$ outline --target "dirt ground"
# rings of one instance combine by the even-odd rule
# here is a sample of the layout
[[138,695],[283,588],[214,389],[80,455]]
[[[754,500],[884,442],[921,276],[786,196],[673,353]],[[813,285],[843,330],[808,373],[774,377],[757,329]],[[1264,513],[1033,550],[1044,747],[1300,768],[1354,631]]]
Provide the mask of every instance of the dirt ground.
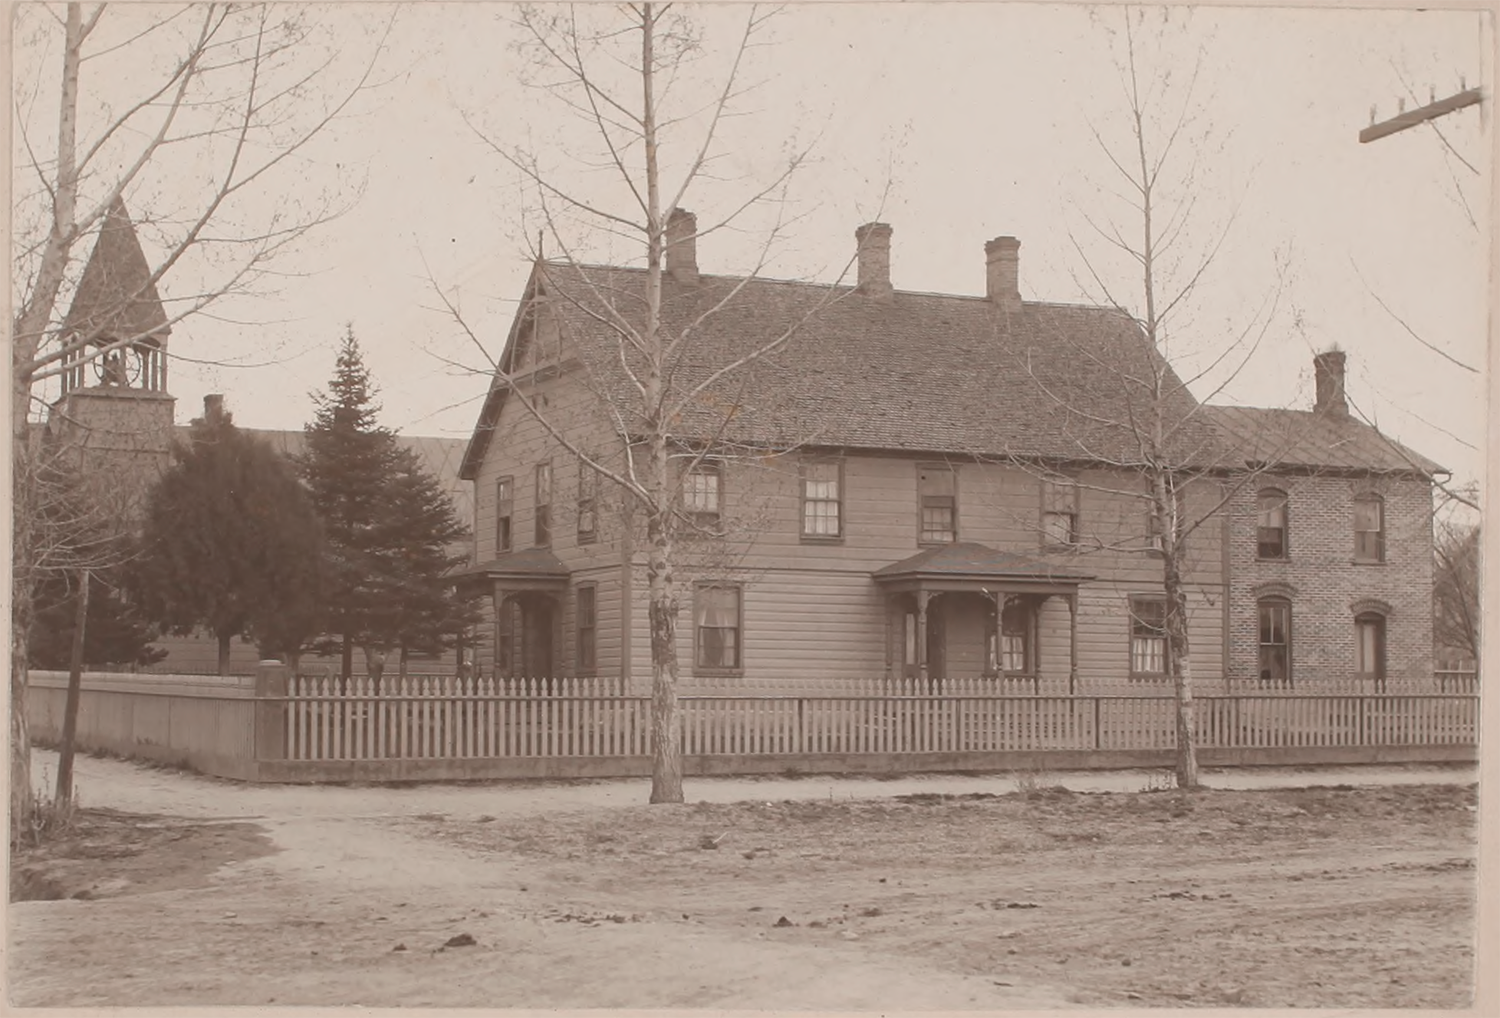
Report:
[[522,786],[308,789],[241,786],[111,761],[80,760],[79,788],[86,811],[73,838],[12,859],[12,903],[9,907],[8,995],[15,1006],[309,1005],[897,1010],[1184,1006],[1463,1007],[1470,999],[1475,888],[1475,790],[1463,772],[1386,774],[1391,784],[1178,793],[1140,790],[1153,782],[1136,774],[1110,794],[1041,789],[1019,794],[1009,779],[920,778],[865,786],[829,780],[689,784],[690,806],[644,807],[638,787],[606,782]]

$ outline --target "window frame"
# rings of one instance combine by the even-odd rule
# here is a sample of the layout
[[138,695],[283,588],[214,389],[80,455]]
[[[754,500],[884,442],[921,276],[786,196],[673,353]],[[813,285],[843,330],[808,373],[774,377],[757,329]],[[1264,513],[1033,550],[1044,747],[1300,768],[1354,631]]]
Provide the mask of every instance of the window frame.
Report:
[[[1256,600],[1257,653],[1256,676],[1261,685],[1278,688],[1293,688],[1295,679],[1293,646],[1293,616],[1291,599],[1281,596],[1267,596]],[[1279,643],[1266,639],[1265,613],[1269,610],[1278,610],[1284,613],[1282,622],[1283,640]],[[1281,647],[1284,656],[1283,669],[1285,674],[1279,679],[1271,675],[1265,666],[1267,648]],[[1274,623],[1271,631],[1274,637]]]
[[[809,543],[838,543],[844,541],[845,531],[845,480],[844,461],[842,457],[804,457],[799,464],[799,534],[802,541]],[[808,530],[809,519],[808,512],[809,506],[818,504],[832,504],[835,530],[831,533],[815,533]],[[809,483],[827,483],[826,479],[816,479],[810,476],[811,469],[833,468],[834,499],[809,497]]]
[[[1035,654],[1036,608],[1024,601],[1017,600],[1003,606],[995,613],[993,623],[988,633],[985,669],[986,676],[1014,678],[1034,676],[1036,667]],[[1008,652],[1005,646],[1006,635],[1021,637],[1021,668],[1010,668],[1005,665]],[[1004,617],[1008,609],[1014,609],[1014,617],[1020,617],[1020,628],[1007,630]]]
[[[1165,680],[1169,674],[1166,624],[1167,600],[1164,594],[1135,594],[1129,596],[1127,603],[1128,631],[1128,674],[1131,680],[1144,681]],[[1137,647],[1137,640],[1159,643],[1159,650],[1155,653],[1140,654]],[[1142,615],[1140,608],[1148,605],[1160,611],[1160,623]],[[1159,659],[1160,664],[1158,669],[1137,668],[1138,662]],[[1138,626],[1147,627],[1145,633],[1138,632]]]
[[536,464],[534,471],[534,547],[550,547],[552,543],[551,511],[553,502],[553,476],[551,459]]
[[[917,489],[916,510],[916,533],[918,545],[941,546],[960,543],[960,518],[959,509],[960,489],[958,465],[949,463],[924,462],[916,464],[916,485]],[[951,479],[951,494],[930,493],[924,483],[928,472],[945,472]],[[944,531],[928,531],[925,512],[929,509],[948,509],[948,529]],[[930,533],[948,533],[948,538],[926,536]]]
[[[1071,551],[1080,548],[1080,512],[1081,500],[1078,479],[1070,475],[1056,474],[1041,478],[1039,520],[1040,545],[1043,551]],[[1064,540],[1055,539],[1052,523],[1055,518],[1067,518],[1068,537]]]
[[598,497],[600,475],[580,456],[577,461],[578,475],[578,488],[576,510],[576,539],[579,544],[593,543],[598,538]]
[[496,478],[495,487],[496,505],[495,514],[495,552],[496,556],[514,551],[514,499],[515,487],[513,474]]
[[[716,536],[722,534],[725,494],[725,473],[723,461],[710,457],[703,457],[692,463],[683,471],[680,489],[682,510],[695,528],[707,531]],[[714,478],[713,497],[715,506],[712,510],[696,508],[692,503],[694,495],[693,478],[700,476]]]
[[[1290,561],[1289,493],[1278,488],[1265,488],[1256,492],[1256,541],[1255,556],[1258,561]],[[1279,527],[1266,527],[1261,523],[1267,510],[1263,504],[1269,499],[1279,499],[1280,523]],[[1268,554],[1264,552],[1265,543],[1262,539],[1262,532],[1276,529],[1280,530],[1280,549],[1278,554]]]
[[[1367,492],[1355,496],[1352,502],[1353,510],[1352,518],[1353,534],[1353,563],[1370,565],[1383,564],[1386,560],[1386,554],[1384,498],[1377,493]],[[1376,514],[1376,528],[1372,530],[1360,530],[1360,507],[1373,504]],[[1362,534],[1374,534],[1375,548],[1373,554],[1361,552],[1361,538]]]
[[575,670],[579,676],[592,676],[597,674],[598,665],[597,656],[598,614],[597,582],[578,583],[574,591]]
[[[744,585],[736,582],[722,581],[707,581],[694,584],[693,625],[693,670],[695,674],[710,675],[743,675],[744,668]],[[735,595],[735,626],[731,628],[735,635],[734,644],[734,664],[704,664],[704,651],[706,644],[703,634],[704,629],[729,629],[730,627],[707,627],[702,624],[701,599],[705,591],[733,591]]]
[[[1362,611],[1354,617],[1355,633],[1355,650],[1354,671],[1357,679],[1372,682],[1377,691],[1384,691],[1388,672],[1388,658],[1387,643],[1388,623],[1387,616],[1377,611]],[[1367,663],[1363,660],[1365,653],[1365,634],[1367,629],[1373,630],[1375,643],[1374,650],[1376,667],[1373,671],[1362,669],[1361,665]]]

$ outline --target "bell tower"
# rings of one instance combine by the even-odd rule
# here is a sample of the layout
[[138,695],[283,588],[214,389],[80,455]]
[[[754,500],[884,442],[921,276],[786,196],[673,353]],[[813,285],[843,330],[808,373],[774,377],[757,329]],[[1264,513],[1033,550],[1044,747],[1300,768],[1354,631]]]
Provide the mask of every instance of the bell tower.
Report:
[[130,501],[126,511],[135,512],[144,493],[169,462],[174,430],[174,398],[167,391],[167,343],[171,329],[134,225],[120,197],[109,208],[63,324],[64,341],[75,348],[65,362],[60,395],[49,410],[48,437],[77,455],[77,463],[87,473],[108,475],[112,492]]

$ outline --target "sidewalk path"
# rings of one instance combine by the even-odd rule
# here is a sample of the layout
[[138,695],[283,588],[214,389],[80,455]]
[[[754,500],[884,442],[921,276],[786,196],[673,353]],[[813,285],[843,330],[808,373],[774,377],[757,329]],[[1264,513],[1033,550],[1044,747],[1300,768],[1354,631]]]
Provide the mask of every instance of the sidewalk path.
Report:
[[[75,763],[76,788],[80,805],[194,817],[283,819],[306,817],[362,817],[440,813],[451,815],[519,815],[646,804],[650,785],[647,779],[424,784],[397,786],[253,785],[152,768],[126,761],[79,756]],[[867,777],[812,776],[800,778],[687,778],[684,783],[686,801],[716,802],[883,798],[916,793],[957,794],[1014,792],[1017,784],[1013,775],[910,775],[886,780]],[[1241,768],[1204,772],[1208,787],[1227,789],[1289,788],[1322,785],[1469,784],[1477,780],[1477,767],[1409,765],[1317,768]],[[1169,778],[1166,771],[1049,772],[1041,780],[1080,792],[1133,792],[1162,787]],[[38,749],[33,755],[33,781],[49,790],[57,769],[56,753]]]

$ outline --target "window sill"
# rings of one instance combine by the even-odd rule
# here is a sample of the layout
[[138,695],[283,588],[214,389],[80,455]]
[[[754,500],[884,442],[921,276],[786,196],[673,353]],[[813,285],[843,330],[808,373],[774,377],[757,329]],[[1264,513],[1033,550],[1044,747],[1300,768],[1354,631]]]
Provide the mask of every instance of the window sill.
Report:
[[1256,555],[1255,562],[1278,563],[1286,563],[1290,561],[1290,557],[1285,555],[1273,557]]
[[919,537],[916,544],[920,547],[947,547],[959,543],[956,535],[954,538],[946,540],[928,539]]
[[1385,560],[1363,559],[1352,559],[1350,565],[1359,566],[1383,566],[1389,563]]
[[589,532],[591,533],[578,533],[575,543],[580,546],[597,543],[598,539],[597,533]]
[[816,535],[800,534],[800,543],[814,545],[840,545],[845,543],[845,539],[843,535]]
[[720,668],[701,666],[696,666],[691,670],[694,677],[741,678],[744,676],[744,668]]

